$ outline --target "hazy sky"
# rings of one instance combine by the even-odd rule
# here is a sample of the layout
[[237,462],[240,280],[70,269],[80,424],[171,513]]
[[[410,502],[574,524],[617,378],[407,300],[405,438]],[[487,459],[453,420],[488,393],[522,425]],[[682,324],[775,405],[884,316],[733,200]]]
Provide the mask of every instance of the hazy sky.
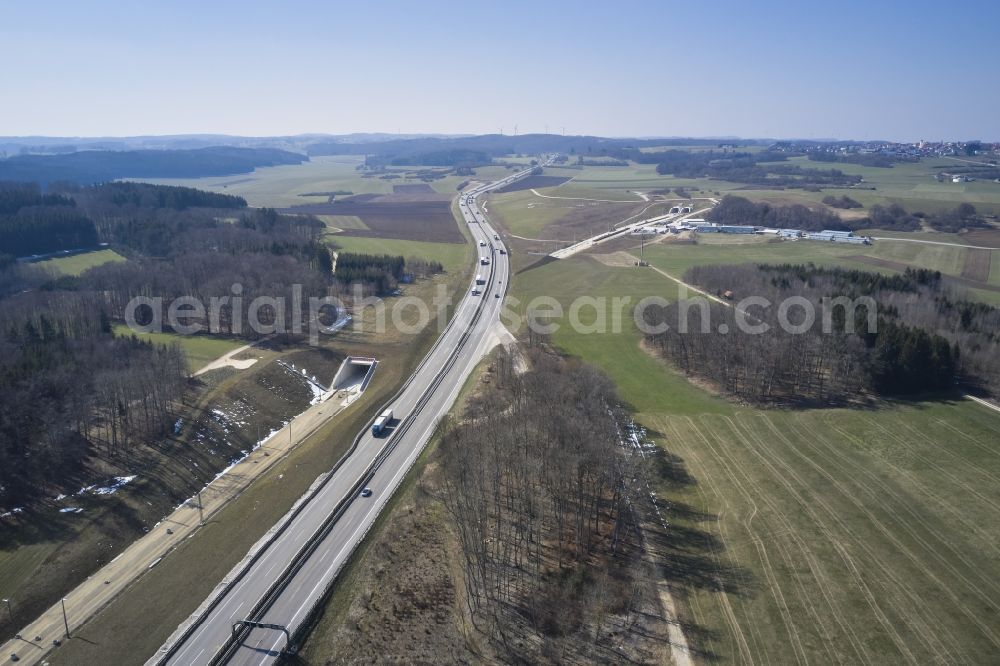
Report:
[[546,131],[615,136],[706,136],[1000,140],[1000,1],[843,1],[625,2],[618,0],[459,2],[144,1],[4,0],[0,6],[0,135],[115,135],[201,133],[257,135],[375,131],[466,133]]

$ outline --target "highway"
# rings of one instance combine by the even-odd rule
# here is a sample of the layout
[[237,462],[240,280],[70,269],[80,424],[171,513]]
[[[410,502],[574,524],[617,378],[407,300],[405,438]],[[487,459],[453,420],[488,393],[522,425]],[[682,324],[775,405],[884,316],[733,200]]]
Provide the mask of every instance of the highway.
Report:
[[[460,196],[460,210],[477,245],[476,269],[487,281],[474,296],[471,283],[446,330],[396,398],[390,404],[395,419],[389,433],[379,438],[366,431],[353,451],[340,466],[286,517],[287,522],[263,548],[238,571],[226,576],[230,583],[146,663],[193,665],[215,663],[250,664],[273,663],[324,595],[428,441],[441,417],[449,411],[466,379],[492,344],[510,274],[508,256],[500,252],[502,246],[474,198],[528,174],[526,169],[494,183],[479,186]],[[234,623],[249,619],[284,628],[247,628],[233,641]],[[362,486],[373,490],[370,498],[358,495]],[[478,265],[480,255],[492,258],[489,266]]]

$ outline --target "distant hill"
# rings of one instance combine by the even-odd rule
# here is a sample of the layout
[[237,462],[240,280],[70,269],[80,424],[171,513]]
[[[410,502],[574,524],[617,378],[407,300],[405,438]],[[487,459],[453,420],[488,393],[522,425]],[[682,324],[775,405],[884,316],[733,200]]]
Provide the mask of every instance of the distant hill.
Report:
[[63,154],[37,155],[20,155],[0,161],[0,180],[48,184],[55,181],[67,181],[85,184],[104,182],[122,178],[190,178],[247,173],[258,167],[301,163],[310,159],[302,154],[268,148],[248,148],[217,146],[186,150],[139,150],[117,151],[90,150]]
[[463,161],[479,161],[512,154],[534,154],[546,152],[557,152],[572,155],[603,155],[609,151],[627,148],[680,145],[688,146],[693,145],[716,146],[720,141],[716,139],[663,139],[608,138],[592,136],[570,136],[550,134],[526,134],[517,136],[492,134],[487,135],[460,137],[428,137],[381,140],[377,142],[318,141],[307,147],[308,154],[316,156],[340,154],[373,155],[383,158],[382,162],[400,165],[413,164],[448,165]]
[[[225,146],[245,148],[270,148],[304,153],[307,147],[315,143],[361,143],[420,138],[445,137],[450,135],[429,134],[364,133],[354,133],[341,135],[321,134],[308,134],[256,137],[218,134],[152,135],[109,137],[0,136],[0,158],[31,154],[62,154],[86,150],[125,151],[132,150],[185,150]],[[456,138],[465,135],[452,135]]]

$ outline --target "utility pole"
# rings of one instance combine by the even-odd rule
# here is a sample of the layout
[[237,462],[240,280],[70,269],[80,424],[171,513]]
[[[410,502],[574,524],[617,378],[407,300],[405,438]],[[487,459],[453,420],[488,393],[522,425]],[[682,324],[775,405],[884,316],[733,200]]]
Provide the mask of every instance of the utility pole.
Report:
[[70,637],[70,632],[68,622],[67,614],[65,604],[65,598],[61,599],[62,612],[64,621],[65,632],[65,636],[68,640]]
[[11,598],[6,598],[2,600],[6,604],[8,611],[11,623],[13,624],[14,620],[11,603]]
[[203,526],[204,524],[203,506],[202,499],[201,490],[197,491],[199,513],[200,519],[200,525]]

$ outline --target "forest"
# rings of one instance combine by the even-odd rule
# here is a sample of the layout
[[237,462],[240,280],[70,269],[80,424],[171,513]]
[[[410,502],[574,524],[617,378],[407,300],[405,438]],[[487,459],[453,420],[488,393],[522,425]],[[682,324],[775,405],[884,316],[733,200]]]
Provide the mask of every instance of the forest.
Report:
[[829,206],[842,209],[851,209],[863,207],[861,203],[845,195],[838,197],[831,195],[823,197],[822,203]]
[[[88,230],[88,243],[107,243],[129,260],[94,267],[79,276],[56,276],[32,264],[16,262],[10,254],[0,256],[0,508],[20,506],[62,490],[80,473],[81,461],[96,450],[109,457],[129,457],[138,443],[157,439],[172,425],[188,386],[188,369],[180,347],[155,346],[132,337],[115,337],[112,325],[123,322],[129,301],[138,296],[162,300],[165,309],[172,300],[187,295],[207,305],[217,298],[221,304],[214,318],[211,311],[180,321],[252,341],[267,332],[251,327],[251,304],[256,297],[326,297],[332,282],[332,256],[319,237],[325,226],[313,217],[282,215],[270,209],[247,209],[243,199],[182,188],[131,183],[112,183],[83,187],[61,186],[58,192],[45,194],[37,185],[0,187],[5,226],[0,224],[5,250],[46,249],[79,242],[57,226],[66,220],[76,220]],[[269,305],[255,310],[261,325],[292,331],[296,322],[304,325],[309,314]],[[151,321],[154,313],[146,307],[137,310],[140,325]]]
[[642,596],[656,587],[640,573],[641,540],[631,502],[644,501],[642,489],[633,495],[629,483],[639,474],[623,450],[622,431],[629,423],[610,380],[595,368],[533,350],[531,371],[519,376],[510,357],[502,353],[495,361],[490,388],[471,403],[463,421],[445,423],[440,432],[439,454],[444,480],[441,496],[457,528],[464,566],[465,597],[473,624],[516,663],[558,662],[557,654],[578,656],[597,645],[615,645],[602,618],[635,616]]
[[[688,307],[678,303],[647,309],[645,319],[650,326],[668,324],[671,329],[647,335],[647,342],[686,373],[702,377],[730,396],[750,402],[842,404],[873,395],[904,395],[951,392],[958,381],[993,392],[1000,391],[1000,309],[969,301],[942,283],[940,273],[924,270],[908,270],[905,274],[889,276],[869,272],[802,265],[695,266],[685,278],[713,293],[730,292],[736,307],[706,300]],[[814,325],[799,333],[784,330],[778,318],[778,304],[790,297],[804,298],[812,305],[816,318]],[[740,309],[739,301],[751,295],[767,298],[773,306]],[[852,310],[828,300],[842,296],[851,299],[873,299]],[[770,330],[760,334],[744,331],[737,320],[738,315],[751,325],[766,324]],[[787,317],[792,324],[802,323],[802,314]],[[686,333],[679,332],[682,317],[686,317]]]
[[28,206],[20,209],[12,215],[0,215],[0,251],[11,256],[22,257],[45,254],[65,250],[90,249],[98,244],[98,235],[93,221],[74,207],[70,206]]
[[0,503],[0,507],[13,508],[42,498],[54,489],[64,490],[80,473],[82,463],[93,447],[100,447],[107,456],[128,456],[137,441],[163,434],[169,428],[181,400],[187,379],[184,355],[177,346],[156,346],[133,338],[117,338],[112,335],[111,322],[102,309],[100,299],[94,294],[46,292],[23,298],[0,299]]
[[404,276],[405,261],[402,256],[359,254],[361,253],[340,252],[337,257],[336,269],[334,275],[337,282],[343,287],[356,284],[360,284],[368,288],[378,295],[384,295],[393,291]]
[[297,164],[309,160],[305,155],[277,149],[217,146],[194,149],[162,150],[87,150],[63,154],[41,155],[20,155],[0,160],[0,180],[47,184],[61,182],[92,184],[127,178],[191,178],[248,173],[258,167]]
[[368,254],[347,252],[338,252],[336,264],[334,290],[343,296],[348,297],[358,288],[364,296],[374,295],[383,296],[393,293],[400,283],[419,277],[425,277],[443,272],[443,267],[440,262],[430,261],[415,257],[405,258],[401,256]]
[[824,209],[813,209],[800,204],[781,206],[765,202],[757,203],[740,196],[726,195],[719,204],[706,214],[706,219],[722,224],[747,225],[775,228],[799,229],[806,231],[837,230],[850,231],[852,227],[831,211]]
[[207,210],[198,215],[180,215],[160,211],[186,211],[192,208],[232,210],[246,208],[246,201],[239,197],[200,191],[192,188],[159,186],[130,182],[114,182],[84,187],[68,184],[52,187],[44,195],[38,183],[0,182],[0,252],[18,257],[47,254],[64,250],[91,249],[100,241],[120,243],[147,254],[163,254],[169,246],[171,239],[179,233],[178,225],[189,226],[193,223],[206,227],[219,227],[218,223]]
[[923,216],[931,227],[938,231],[956,233],[966,229],[979,228],[989,228],[989,224],[978,212],[973,204],[963,203],[951,210],[941,213]]

